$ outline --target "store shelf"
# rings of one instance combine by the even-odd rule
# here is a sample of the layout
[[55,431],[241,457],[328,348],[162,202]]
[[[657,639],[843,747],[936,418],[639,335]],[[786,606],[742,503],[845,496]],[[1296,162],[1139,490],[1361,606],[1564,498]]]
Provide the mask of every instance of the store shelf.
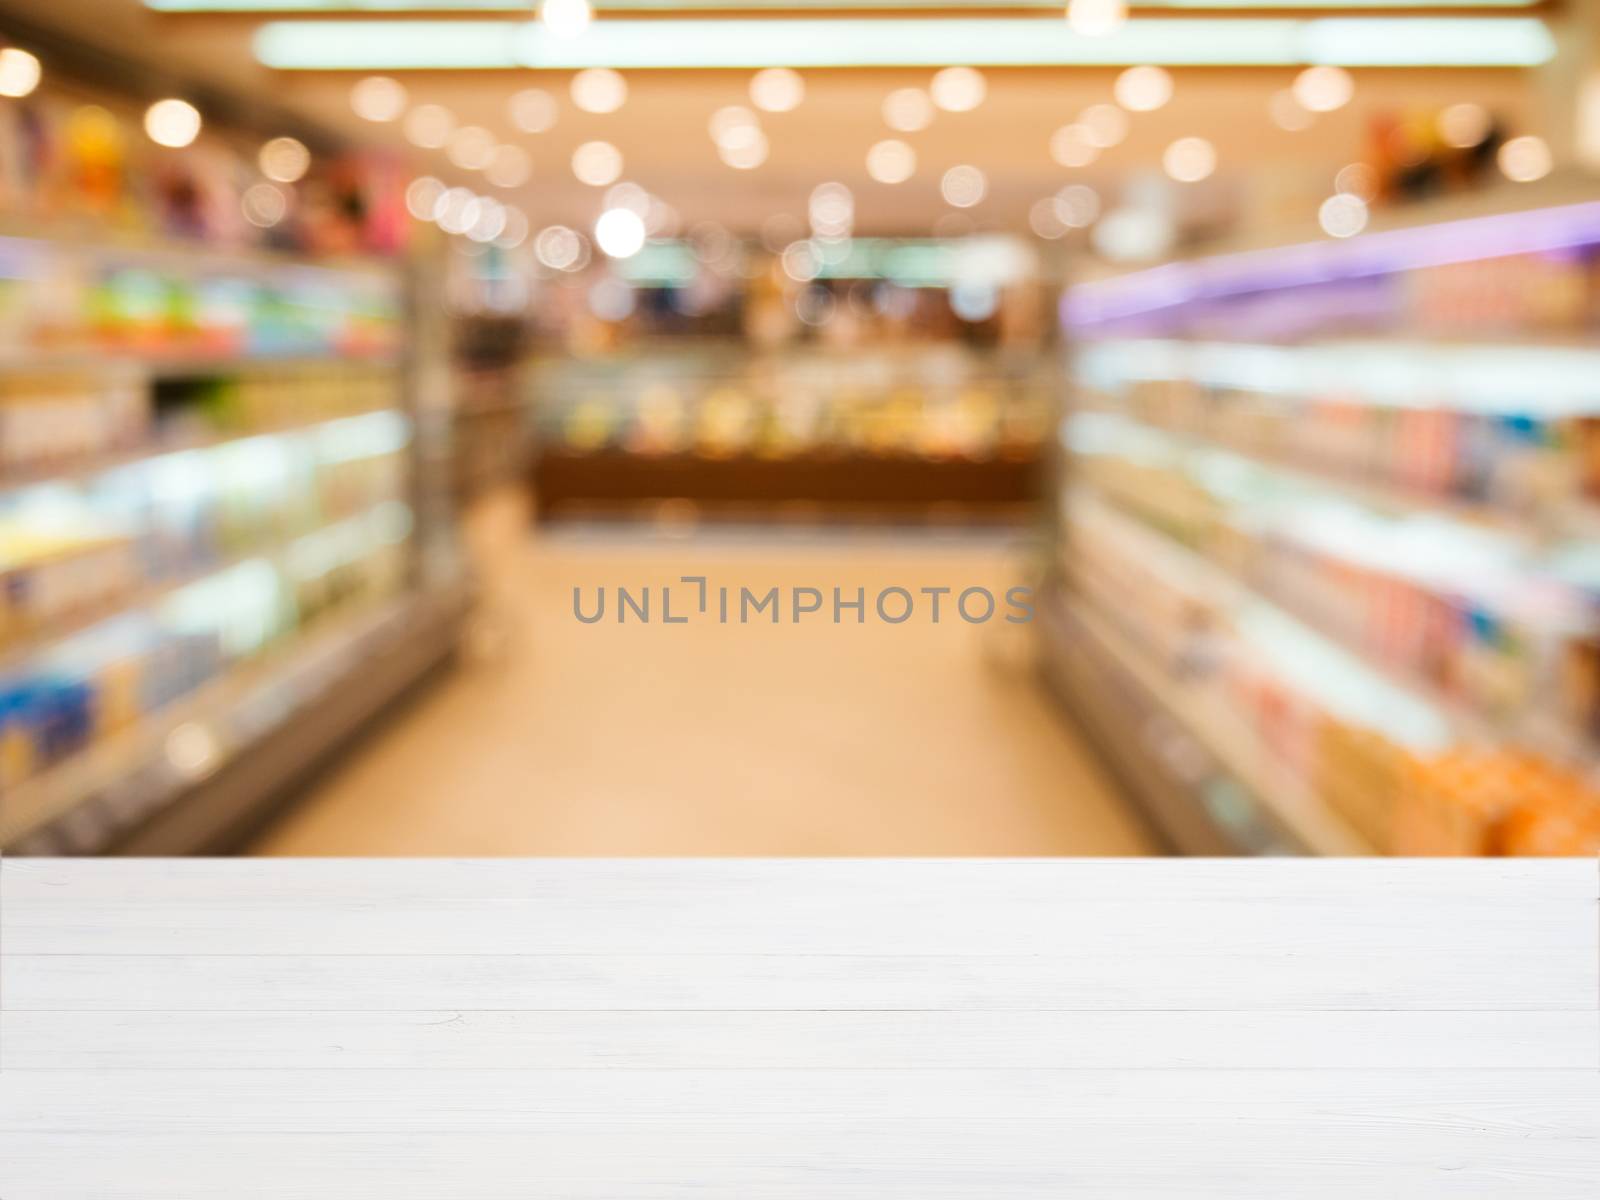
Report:
[[1084,410],[1068,420],[1068,430],[1078,417],[1086,416],[1119,423],[1154,441],[1165,443],[1174,453],[1211,455],[1306,491],[1346,500],[1377,513],[1438,519],[1471,529],[1494,532],[1535,546],[1600,537],[1600,504],[1566,505],[1559,515],[1543,521],[1511,513],[1501,507],[1403,488],[1397,485],[1354,478],[1257,453],[1189,431],[1171,428],[1119,412]]
[[470,597],[458,588],[406,594],[351,615],[331,627],[315,631],[270,659],[224,676],[146,722],[83,753],[7,797],[0,825],[0,847],[17,854],[88,853],[117,849],[127,853],[168,854],[220,851],[262,817],[264,807],[454,650]]
[[1041,598],[1041,625],[1048,675],[1067,696],[1069,704],[1095,731],[1094,741],[1140,799],[1147,812],[1180,851],[1193,854],[1263,853],[1372,854],[1374,849],[1350,827],[1255,749],[1210,698],[1192,689],[1150,657],[1080,595],[1054,587]]

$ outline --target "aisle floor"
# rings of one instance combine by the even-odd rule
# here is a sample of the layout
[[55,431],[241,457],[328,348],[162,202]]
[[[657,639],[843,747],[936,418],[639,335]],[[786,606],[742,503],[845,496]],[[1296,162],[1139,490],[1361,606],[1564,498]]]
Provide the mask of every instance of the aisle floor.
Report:
[[484,595],[459,668],[434,683],[352,753],[258,842],[256,853],[299,855],[1076,855],[1151,853],[1157,847],[1035,679],[1028,626],[915,619],[906,623],[660,624],[579,623],[572,613],[575,586],[591,611],[597,588],[665,586],[685,575],[706,575],[712,587],[857,589],[987,586],[998,594],[1028,577],[1016,538],[865,533],[853,535],[561,531],[534,534],[518,495],[507,492],[478,503],[466,526]]

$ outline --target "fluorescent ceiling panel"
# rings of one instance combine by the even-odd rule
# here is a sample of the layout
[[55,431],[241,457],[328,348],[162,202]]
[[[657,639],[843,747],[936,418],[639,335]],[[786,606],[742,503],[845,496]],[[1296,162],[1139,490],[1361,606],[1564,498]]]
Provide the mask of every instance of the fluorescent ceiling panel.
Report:
[[[147,8],[169,12],[481,12],[529,11],[536,0],[143,0]],[[1533,7],[1543,0],[1135,0],[1134,9],[1210,10],[1214,11],[1307,9],[1377,11],[1385,10],[1464,9],[1511,10]],[[823,11],[970,10],[979,8],[1064,10],[1064,0],[996,0],[988,5],[981,0],[826,0],[812,7]],[[603,11],[794,11],[808,6],[791,0],[691,0],[687,4],[669,0],[591,0],[593,8]]]
[[1157,63],[1179,66],[1284,66],[1326,62],[1353,67],[1530,67],[1550,60],[1555,44],[1543,22],[1532,18],[1417,18],[1221,19],[1144,19],[1130,22],[1112,36],[1084,39],[1060,20],[986,18],[610,20],[598,22],[576,40],[553,39],[534,21],[282,21],[265,23],[255,36],[256,56],[266,66],[288,70],[507,69],[521,66],[566,69],[606,66],[620,68],[935,67],[957,62],[981,66],[1122,65]]

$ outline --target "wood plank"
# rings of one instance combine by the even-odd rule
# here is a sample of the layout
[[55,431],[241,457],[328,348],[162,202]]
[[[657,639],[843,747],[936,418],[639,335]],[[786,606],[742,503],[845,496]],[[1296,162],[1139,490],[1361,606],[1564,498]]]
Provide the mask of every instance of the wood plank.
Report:
[[406,1072],[277,1069],[178,1071],[9,1071],[0,1094],[0,1131],[23,1132],[378,1133],[411,1130],[451,1132],[590,1130],[628,1121],[646,1129],[701,1118],[718,1120],[843,1119],[880,1122],[1057,1121],[1076,1127],[1173,1123],[1184,1127],[1253,1123],[1273,1127],[1321,1121],[1336,1129],[1383,1120],[1474,1127],[1532,1139],[1591,1133],[1600,1102],[1600,1072],[1583,1067],[1565,1071],[1350,1070],[1166,1071],[1134,1070],[641,1070],[616,1068],[600,1070],[437,1070]]
[[442,1010],[409,1012],[8,1012],[0,1065],[7,1069],[246,1069],[276,1067],[410,1070],[452,1068],[565,1069],[625,1067],[663,1069],[1181,1069],[1571,1069],[1600,1063],[1600,1032],[1592,1012],[1106,1012],[526,1012]]
[[866,1200],[1031,1200],[1059,1194],[1140,1198],[1348,1200],[1349,1196],[1480,1197],[1591,1200],[1600,1153],[1586,1136],[1493,1136],[1475,1128],[1378,1119],[1359,1127],[1332,1127],[1320,1121],[1271,1125],[1157,1124],[1066,1126],[1058,1122],[956,1122],[933,1126],[786,1120],[772,1123],[737,1122],[644,1130],[625,1125],[582,1132],[318,1135],[11,1134],[2,1142],[13,1192],[30,1200],[214,1200],[218,1197],[382,1196],[393,1200],[656,1200],[667,1197],[767,1197]]
[[1137,944],[1072,955],[700,955],[691,960],[671,955],[10,955],[0,980],[0,1001],[7,1010],[101,1011],[518,1009],[974,1010],[1351,1009],[1594,1009],[1597,974],[1591,957],[1581,952],[1526,955],[1504,943],[1417,949],[1316,937],[1276,951],[1229,952],[1173,939],[1153,953]]

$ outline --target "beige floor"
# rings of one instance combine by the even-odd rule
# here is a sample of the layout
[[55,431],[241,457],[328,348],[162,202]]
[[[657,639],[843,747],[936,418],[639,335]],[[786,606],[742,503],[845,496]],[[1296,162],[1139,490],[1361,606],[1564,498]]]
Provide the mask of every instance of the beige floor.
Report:
[[1141,854],[1154,846],[1040,688],[1026,664],[1031,632],[1024,626],[910,622],[904,625],[580,625],[572,615],[572,587],[663,585],[691,573],[731,586],[906,587],[987,585],[999,591],[1023,578],[1020,553],[989,541],[794,537],[532,535],[517,497],[507,494],[480,505],[468,525],[486,596],[465,663],[358,750],[261,840],[257,853],[351,855],[1007,855]]

